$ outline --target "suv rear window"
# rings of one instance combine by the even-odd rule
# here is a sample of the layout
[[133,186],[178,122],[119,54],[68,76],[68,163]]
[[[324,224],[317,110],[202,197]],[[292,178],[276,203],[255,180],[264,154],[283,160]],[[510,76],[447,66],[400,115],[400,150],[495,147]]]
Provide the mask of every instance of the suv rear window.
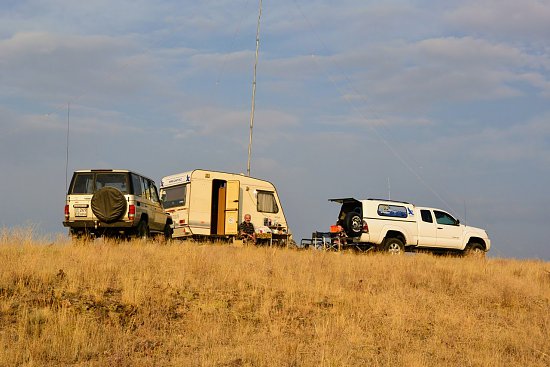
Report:
[[76,173],[73,179],[73,185],[70,192],[72,194],[91,194],[94,192],[93,187],[93,179],[94,173]]
[[73,180],[73,184],[70,191],[70,194],[92,194],[104,187],[112,187],[116,188],[125,194],[129,194],[128,176],[126,173],[115,173],[111,172],[105,173],[97,172],[99,173],[89,172],[80,172],[75,174]]

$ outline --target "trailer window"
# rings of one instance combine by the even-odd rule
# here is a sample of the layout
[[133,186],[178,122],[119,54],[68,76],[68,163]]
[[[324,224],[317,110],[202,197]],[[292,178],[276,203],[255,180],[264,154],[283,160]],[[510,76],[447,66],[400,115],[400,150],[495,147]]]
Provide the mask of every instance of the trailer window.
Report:
[[380,216],[396,217],[401,218],[407,218],[407,211],[406,207],[396,205],[380,204],[377,211]]
[[164,208],[170,208],[174,207],[183,206],[186,204],[186,197],[187,185],[179,185],[162,189],[162,199]]
[[257,208],[258,212],[274,213],[278,213],[279,209],[276,202],[275,197],[273,192],[258,191],[257,196]]

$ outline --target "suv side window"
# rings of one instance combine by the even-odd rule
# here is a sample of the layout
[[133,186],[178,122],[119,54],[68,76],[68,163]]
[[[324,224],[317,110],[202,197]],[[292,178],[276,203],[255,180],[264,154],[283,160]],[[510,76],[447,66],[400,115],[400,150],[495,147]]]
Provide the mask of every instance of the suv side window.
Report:
[[160,202],[159,201],[159,199],[157,189],[153,181],[149,181],[149,184],[151,196],[151,200],[156,203]]
[[153,182],[145,178],[141,177],[142,182],[143,186],[143,197],[148,200],[150,200],[157,203],[159,202],[158,194],[155,186]]
[[431,213],[430,210],[427,210],[423,209],[422,211],[421,209],[421,213],[422,221],[424,222],[433,223],[433,218]]
[[139,176],[133,173],[131,174],[133,189],[133,194],[141,197],[143,192],[142,187],[141,181]]
[[148,180],[142,177],[140,177],[140,179],[142,187],[142,197],[145,199],[150,200],[150,192],[149,187]]

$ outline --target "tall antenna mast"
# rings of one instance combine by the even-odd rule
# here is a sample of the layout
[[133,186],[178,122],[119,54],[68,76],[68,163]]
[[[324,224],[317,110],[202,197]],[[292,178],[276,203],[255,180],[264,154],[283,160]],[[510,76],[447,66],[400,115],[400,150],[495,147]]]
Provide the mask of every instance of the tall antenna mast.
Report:
[[68,102],[67,107],[67,125],[66,144],[66,163],[65,167],[66,179],[66,192],[68,188],[68,172],[69,152],[69,144],[70,114],[70,102]]
[[256,47],[254,68],[253,79],[252,104],[251,103],[250,127],[249,142],[248,151],[247,176],[250,176],[251,155],[252,141],[252,137],[254,120],[255,104],[256,82],[256,73],[258,60],[259,50],[259,40],[260,22],[262,10],[262,0],[259,0],[259,9],[257,26],[256,41]]

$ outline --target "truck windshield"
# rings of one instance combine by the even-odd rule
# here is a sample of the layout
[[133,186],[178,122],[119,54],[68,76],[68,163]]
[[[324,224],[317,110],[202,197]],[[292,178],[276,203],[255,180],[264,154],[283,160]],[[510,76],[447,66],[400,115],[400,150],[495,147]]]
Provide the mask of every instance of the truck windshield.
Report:
[[186,198],[187,184],[184,185],[180,185],[166,188],[164,188],[161,192],[162,199],[164,208],[170,208],[182,206],[186,205]]

